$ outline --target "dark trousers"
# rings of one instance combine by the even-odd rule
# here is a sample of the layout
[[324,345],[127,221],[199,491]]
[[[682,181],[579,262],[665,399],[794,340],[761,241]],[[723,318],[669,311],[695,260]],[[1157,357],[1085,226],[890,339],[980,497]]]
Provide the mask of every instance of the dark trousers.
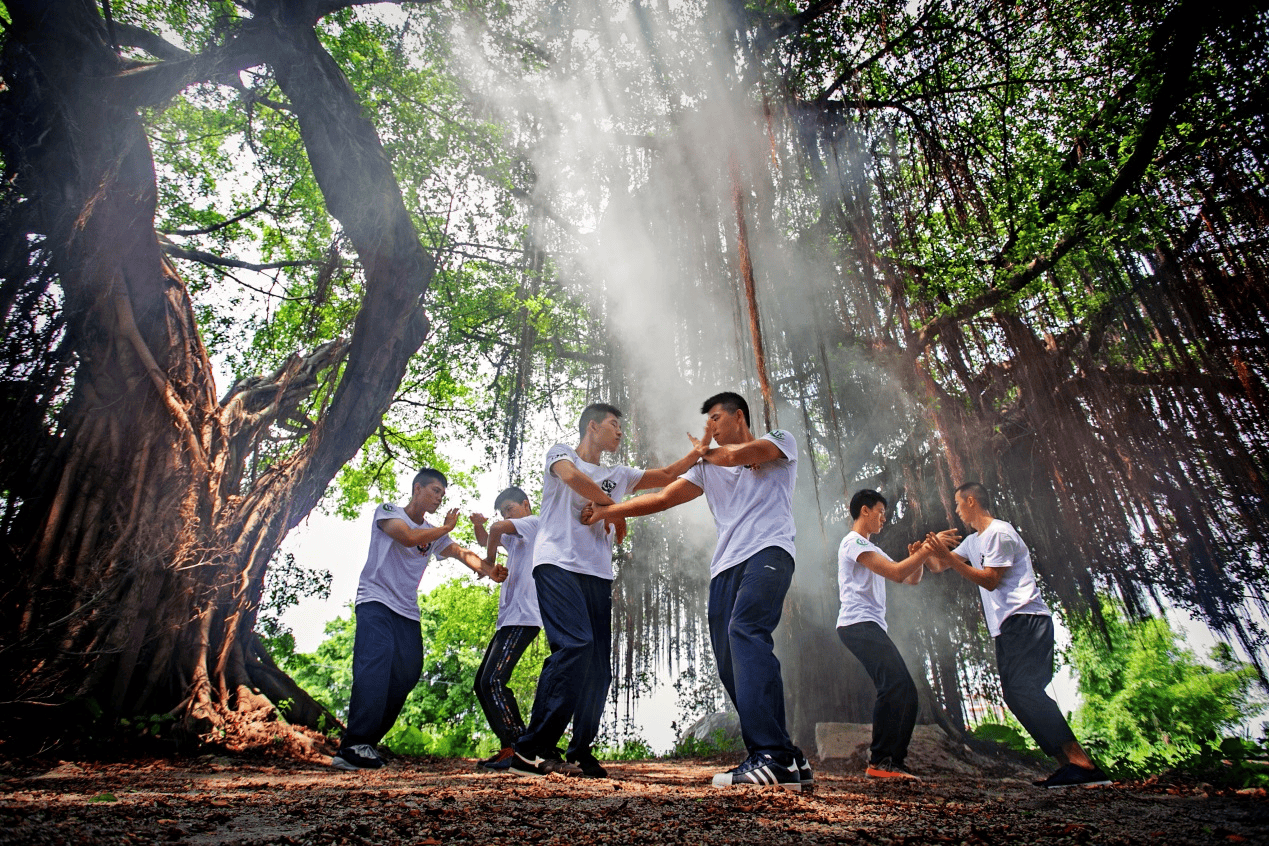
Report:
[[508,683],[518,661],[539,632],[539,627],[508,625],[498,629],[489,644],[477,672],[474,690],[486,718],[503,747],[508,747],[516,742],[525,729],[518,704]]
[[546,660],[539,680],[529,726],[514,747],[525,756],[548,753],[557,746],[570,720],[573,724],[572,739],[566,751],[567,758],[589,752],[598,732],[611,680],[611,580],[575,573],[550,564],[541,564],[533,569],[543,623],[551,653]]
[[786,728],[785,703],[780,664],[774,653],[772,633],[780,621],[783,602],[794,572],[794,560],[788,552],[777,547],[767,547],[745,561],[718,574],[710,582],[708,612],[710,636],[721,681],[738,713],[744,742],[749,753],[767,753],[784,765],[792,764],[793,745]]
[[1007,618],[1002,622],[1000,635],[995,638],[995,648],[1004,699],[1010,710],[1046,754],[1057,757],[1063,745],[1076,739],[1056,702],[1045,691],[1053,677],[1054,655],[1054,629],[1051,617],[1043,615],[1017,614]]
[[868,621],[837,628],[839,638],[861,663],[874,684],[877,694],[873,712],[873,733],[869,762],[876,763],[888,758],[898,766],[904,763],[919,709],[917,689],[897,648],[879,624]]
[[400,713],[408,696],[420,678],[423,658],[421,628],[418,620],[403,617],[377,602],[367,602],[355,606],[356,625],[353,652],[353,684],[350,696],[347,729],[341,742],[341,749],[362,744],[376,745],[389,732]]

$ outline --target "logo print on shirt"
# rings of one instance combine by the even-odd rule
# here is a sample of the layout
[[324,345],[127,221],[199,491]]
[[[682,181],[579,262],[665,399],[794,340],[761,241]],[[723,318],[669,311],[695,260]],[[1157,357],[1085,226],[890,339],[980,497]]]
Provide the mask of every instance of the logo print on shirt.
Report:
[[601,482],[599,486],[605,494],[609,494],[616,488],[616,481],[608,479]]
[[425,556],[428,554],[432,546],[436,542],[431,542],[424,545],[419,545],[417,548],[420,553]]

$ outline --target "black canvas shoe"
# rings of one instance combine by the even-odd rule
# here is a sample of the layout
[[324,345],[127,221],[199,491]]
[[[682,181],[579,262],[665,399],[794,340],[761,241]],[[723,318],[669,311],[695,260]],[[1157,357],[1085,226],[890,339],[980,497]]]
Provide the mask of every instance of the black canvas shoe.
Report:
[[590,778],[605,778],[609,775],[606,770],[594,756],[591,752],[587,751],[573,754],[569,758],[569,762],[579,767],[583,776]]
[[1034,783],[1038,786],[1048,789],[1075,787],[1107,786],[1112,784],[1111,778],[1099,768],[1086,769],[1072,764],[1066,764],[1046,779]]
[[807,758],[799,747],[794,747],[794,764],[798,769],[800,782],[803,790],[805,792],[814,790],[814,776],[813,771]]
[[712,785],[717,788],[747,785],[770,786],[777,786],[790,791],[801,792],[802,786],[797,764],[782,765],[765,753],[755,753],[737,767],[727,772],[716,774],[713,778]]
[[377,769],[384,766],[384,762],[374,748],[367,744],[360,744],[345,748],[341,748],[331,760],[331,766],[347,771],[356,771],[364,769]]
[[568,777],[580,777],[583,773],[582,769],[575,764],[565,763],[556,749],[546,757],[536,754],[526,755],[518,750],[513,754],[508,771],[514,774],[531,777],[545,777],[551,774],[555,773]]
[[476,769],[498,771],[509,769],[515,751],[510,747],[505,747],[488,758],[481,760],[476,763]]

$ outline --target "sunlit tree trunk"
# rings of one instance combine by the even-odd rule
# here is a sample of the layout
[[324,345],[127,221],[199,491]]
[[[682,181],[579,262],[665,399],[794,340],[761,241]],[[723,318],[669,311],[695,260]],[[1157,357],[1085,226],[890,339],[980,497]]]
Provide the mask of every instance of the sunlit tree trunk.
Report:
[[[218,400],[186,288],[162,253],[155,233],[156,175],[138,107],[173,95],[200,73],[191,63],[131,68],[112,47],[115,31],[90,2],[8,2],[11,21],[4,52],[4,160],[22,197],[29,233],[6,231],[6,241],[39,240],[54,273],[27,283],[48,285],[61,304],[65,327],[61,353],[72,361],[73,379],[63,404],[48,409],[57,429],[51,452],[32,456],[30,493],[15,503],[7,540],[15,559],[4,575],[0,665],[10,737],[55,734],[71,700],[112,715],[174,713],[188,730],[201,736],[271,712],[280,699],[290,699],[289,720],[317,727],[325,712],[274,666],[252,632],[266,567],[284,536],[315,505],[333,476],[376,428],[428,327],[421,302],[434,270],[413,229],[383,150],[354,93],[313,32],[317,15],[340,5],[291,2],[257,5],[257,16],[228,49],[206,63],[204,75],[270,61],[295,111],[312,166],[330,209],[356,247],[365,271],[366,291],[351,339],[329,342]],[[339,378],[334,396],[295,452],[246,484],[243,460],[274,422],[287,422],[321,381]]]

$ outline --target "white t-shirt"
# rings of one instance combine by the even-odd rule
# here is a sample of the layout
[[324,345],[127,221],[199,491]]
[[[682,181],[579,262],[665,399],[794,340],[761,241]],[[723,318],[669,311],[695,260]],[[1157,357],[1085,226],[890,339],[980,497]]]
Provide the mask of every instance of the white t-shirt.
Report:
[[995,591],[979,588],[987,625],[991,636],[999,636],[1002,622],[1010,616],[1021,613],[1051,616],[1051,612],[1042,599],[1035,576],[1028,548],[1014,528],[1004,521],[995,518],[984,531],[971,534],[953,551],[976,567],[1006,568]]
[[710,570],[711,579],[727,569],[741,563],[765,547],[780,547],[795,557],[795,530],[792,508],[797,466],[797,445],[791,434],[783,430],[775,430],[761,437],[776,444],[784,456],[755,466],[723,467],[701,461],[690,468],[682,477],[703,490],[716,524],[718,539]]
[[509,575],[501,586],[496,628],[512,625],[542,627],[535,582],[532,575],[532,552],[540,521],[537,515],[510,520],[518,534],[503,534],[500,538],[500,543],[507,551],[506,565]]
[[615,502],[619,502],[632,491],[642,476],[642,470],[624,466],[604,467],[581,460],[573,448],[563,444],[558,444],[550,448],[546,456],[539,529],[533,552],[533,565],[552,564],[569,571],[611,580],[613,576],[612,561],[612,537],[606,533],[602,522],[587,526],[580,522],[580,515],[588,500],[571,489],[551,469],[556,462],[566,459],[592,480]]
[[380,525],[380,520],[399,519],[412,529],[436,528],[424,520],[416,524],[401,507],[391,503],[385,503],[378,506],[374,515],[368,557],[360,576],[355,604],[374,601],[382,603],[395,613],[414,620],[419,619],[418,594],[419,583],[429,562],[453,542],[448,533],[422,547],[401,545],[391,538]]
[[838,551],[838,570],[840,609],[836,626],[840,627],[871,621],[879,625],[883,631],[888,631],[886,620],[886,578],[858,562],[858,557],[865,552],[875,552],[888,561],[892,560],[885,552],[853,529],[843,538]]

